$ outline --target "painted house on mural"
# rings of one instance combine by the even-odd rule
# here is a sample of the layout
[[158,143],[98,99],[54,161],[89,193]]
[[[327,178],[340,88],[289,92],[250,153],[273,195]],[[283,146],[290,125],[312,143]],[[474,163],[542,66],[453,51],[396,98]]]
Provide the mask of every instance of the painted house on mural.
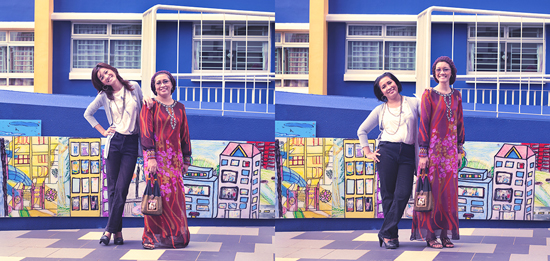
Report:
[[493,185],[492,178],[488,176],[488,171],[485,169],[477,169],[465,167],[458,172],[458,204],[459,218],[464,219],[480,219],[484,220],[491,219],[492,211],[492,207],[493,199],[492,201]]
[[202,218],[213,218],[217,216],[218,188],[219,183],[218,177],[212,168],[199,167],[191,165],[186,173],[183,174],[183,180],[185,191],[185,196],[187,216],[193,218],[199,217]]
[[493,207],[492,219],[509,220],[533,220],[534,210],[535,186],[535,164],[536,158],[534,152],[528,146],[520,145],[504,144],[494,158]]
[[260,193],[260,189],[262,162],[262,154],[257,147],[253,144],[230,142],[223,151],[220,156],[220,169],[218,199],[218,218],[251,218],[255,219],[259,218]]

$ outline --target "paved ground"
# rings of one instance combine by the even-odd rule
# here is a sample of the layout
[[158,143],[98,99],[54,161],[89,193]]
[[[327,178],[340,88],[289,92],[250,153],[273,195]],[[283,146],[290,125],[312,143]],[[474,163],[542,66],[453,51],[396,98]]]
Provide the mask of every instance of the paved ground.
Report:
[[46,230],[26,230],[0,231],[0,260],[168,260],[240,260],[261,261],[266,260],[289,261],[324,260],[427,260],[488,260],[549,261],[550,249],[550,230],[545,228],[514,229],[486,228],[470,228],[460,229],[461,240],[455,242],[455,248],[438,250],[427,248],[424,242],[408,241],[409,230],[400,230],[401,246],[395,250],[387,250],[379,247],[376,230],[285,232],[275,232],[274,227],[191,227],[191,242],[186,249],[164,249],[146,250],[141,247],[142,228],[124,228],[125,244],[120,246],[113,245],[103,246],[97,243],[102,233],[102,229]]

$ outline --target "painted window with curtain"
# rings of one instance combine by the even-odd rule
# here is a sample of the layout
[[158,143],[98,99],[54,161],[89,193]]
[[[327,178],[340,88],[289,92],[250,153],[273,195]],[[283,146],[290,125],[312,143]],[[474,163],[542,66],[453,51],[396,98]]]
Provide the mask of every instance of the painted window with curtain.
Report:
[[5,89],[23,91],[33,91],[34,79],[34,32],[30,31],[0,31],[0,89]]

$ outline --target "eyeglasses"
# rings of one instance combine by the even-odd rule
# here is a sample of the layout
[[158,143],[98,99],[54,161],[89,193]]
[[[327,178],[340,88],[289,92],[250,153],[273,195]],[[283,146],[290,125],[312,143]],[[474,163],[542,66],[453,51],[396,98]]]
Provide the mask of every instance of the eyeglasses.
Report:
[[445,68],[443,69],[436,69],[435,71],[438,73],[442,71],[447,72],[451,71],[450,70],[449,68]]

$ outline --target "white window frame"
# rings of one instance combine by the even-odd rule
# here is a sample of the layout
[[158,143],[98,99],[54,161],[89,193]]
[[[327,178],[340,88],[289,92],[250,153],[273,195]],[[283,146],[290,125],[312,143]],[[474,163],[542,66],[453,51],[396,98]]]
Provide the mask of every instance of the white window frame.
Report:
[[[34,30],[14,29],[8,29],[0,31],[6,34],[5,40],[0,42],[0,47],[6,47],[6,53],[7,63],[6,61],[7,71],[5,72],[0,72],[0,79],[6,79],[6,85],[0,85],[0,90],[24,91],[27,92],[34,92],[34,54],[33,57],[33,67],[32,72],[28,73],[15,73],[9,72],[10,65],[12,61],[10,55],[10,47],[33,47],[33,55],[34,53],[34,35],[33,37],[33,41],[14,41],[9,38],[11,38],[10,33],[15,32],[30,32],[34,33]],[[15,79],[32,79],[33,83],[32,85],[9,85],[10,79]]]
[[[70,61],[70,67],[69,80],[90,80],[90,74],[93,68],[73,68],[74,60],[73,53],[75,40],[107,40],[107,59],[106,63],[111,64],[110,57],[110,40],[138,40],[142,43],[142,33],[138,35],[124,35],[112,34],[112,25],[141,25],[141,23],[131,22],[84,22],[76,21],[71,23]],[[74,28],[76,24],[99,25],[106,25],[107,27],[106,34],[74,34]],[[117,68],[122,77],[126,80],[141,80],[141,57],[139,60],[140,65],[140,69],[129,69]],[[141,56],[141,49],[140,54]]]
[[[270,51],[269,51],[271,43],[270,38],[270,27],[267,23],[239,21],[225,22],[224,35],[197,35],[196,29],[201,27],[201,21],[193,23],[192,55],[192,72],[195,73],[215,73],[213,74],[224,72],[229,74],[232,73],[241,73],[246,72],[254,74],[255,73],[268,73],[270,66]],[[233,69],[232,59],[233,47],[233,42],[259,42],[266,43],[263,55],[263,69],[259,70],[249,69]],[[226,54],[229,49],[229,54],[225,58],[226,64],[229,58],[229,63],[228,68],[223,64],[222,69],[209,70],[205,70],[195,67],[200,66],[198,61],[196,61],[197,57],[195,48],[201,45],[196,45],[202,41],[226,41],[225,52]],[[267,35],[262,36],[248,35],[235,35],[235,26],[242,26],[248,24],[249,27],[254,26],[267,26]],[[202,26],[215,25],[224,24],[221,22],[202,21]],[[225,32],[226,28],[229,32]]]
[[[387,36],[387,27],[401,26],[414,27],[416,28],[416,23],[405,23],[401,22],[399,23],[347,23],[346,28],[346,33],[345,50],[344,54],[345,58],[345,68],[344,81],[374,81],[378,76],[387,71],[390,71],[399,76],[400,81],[404,82],[407,81],[415,81],[416,61],[416,46],[417,38],[415,29],[415,36]],[[348,54],[349,42],[352,41],[382,42],[382,70],[355,69],[348,69]],[[386,68],[385,54],[387,42],[406,42],[415,43],[415,52],[414,56],[415,64],[414,69],[408,70],[384,69]],[[372,36],[368,35],[350,35],[349,31],[351,26],[381,26],[381,35]]]
[[[288,34],[309,34],[309,31],[277,31],[275,39],[275,54],[274,56],[277,60],[277,49],[280,49],[281,54],[280,57],[282,61],[281,64],[281,70],[284,70],[286,64],[288,61],[286,56],[285,58],[285,48],[308,48],[308,53],[307,62],[308,71],[304,73],[291,74],[280,72],[275,71],[275,85],[277,91],[284,91],[304,93],[308,93],[309,89],[309,38],[307,42],[287,42],[285,35]],[[284,81],[294,81],[292,80],[301,81],[306,81],[306,86],[294,87],[288,86],[284,86]],[[279,34],[279,41],[276,40]]]
[[[475,24],[468,24],[467,47],[467,74],[472,75],[476,74],[479,75],[493,75],[497,73],[508,75],[520,75],[518,74],[527,75],[539,75],[545,71],[544,46],[544,35],[545,31],[543,25],[532,25],[510,24],[504,24],[500,23],[502,37],[476,37],[471,35],[471,31],[475,28]],[[540,44],[541,51],[540,58],[540,64],[538,70],[535,72],[519,71],[509,71],[507,61],[508,57],[506,57],[508,53],[507,49],[509,43],[520,44]],[[499,50],[505,57],[503,62],[501,59],[501,67],[504,62],[504,67],[502,70],[486,71],[475,70],[475,64],[472,63],[473,48],[472,43],[474,47],[476,42],[479,43],[499,43],[503,45],[504,50]],[[539,28],[542,30],[541,37],[510,37],[509,34],[511,28],[521,28],[525,29],[526,28]],[[493,27],[498,28],[498,23],[478,23],[476,27]],[[500,53],[498,56],[501,57]]]

